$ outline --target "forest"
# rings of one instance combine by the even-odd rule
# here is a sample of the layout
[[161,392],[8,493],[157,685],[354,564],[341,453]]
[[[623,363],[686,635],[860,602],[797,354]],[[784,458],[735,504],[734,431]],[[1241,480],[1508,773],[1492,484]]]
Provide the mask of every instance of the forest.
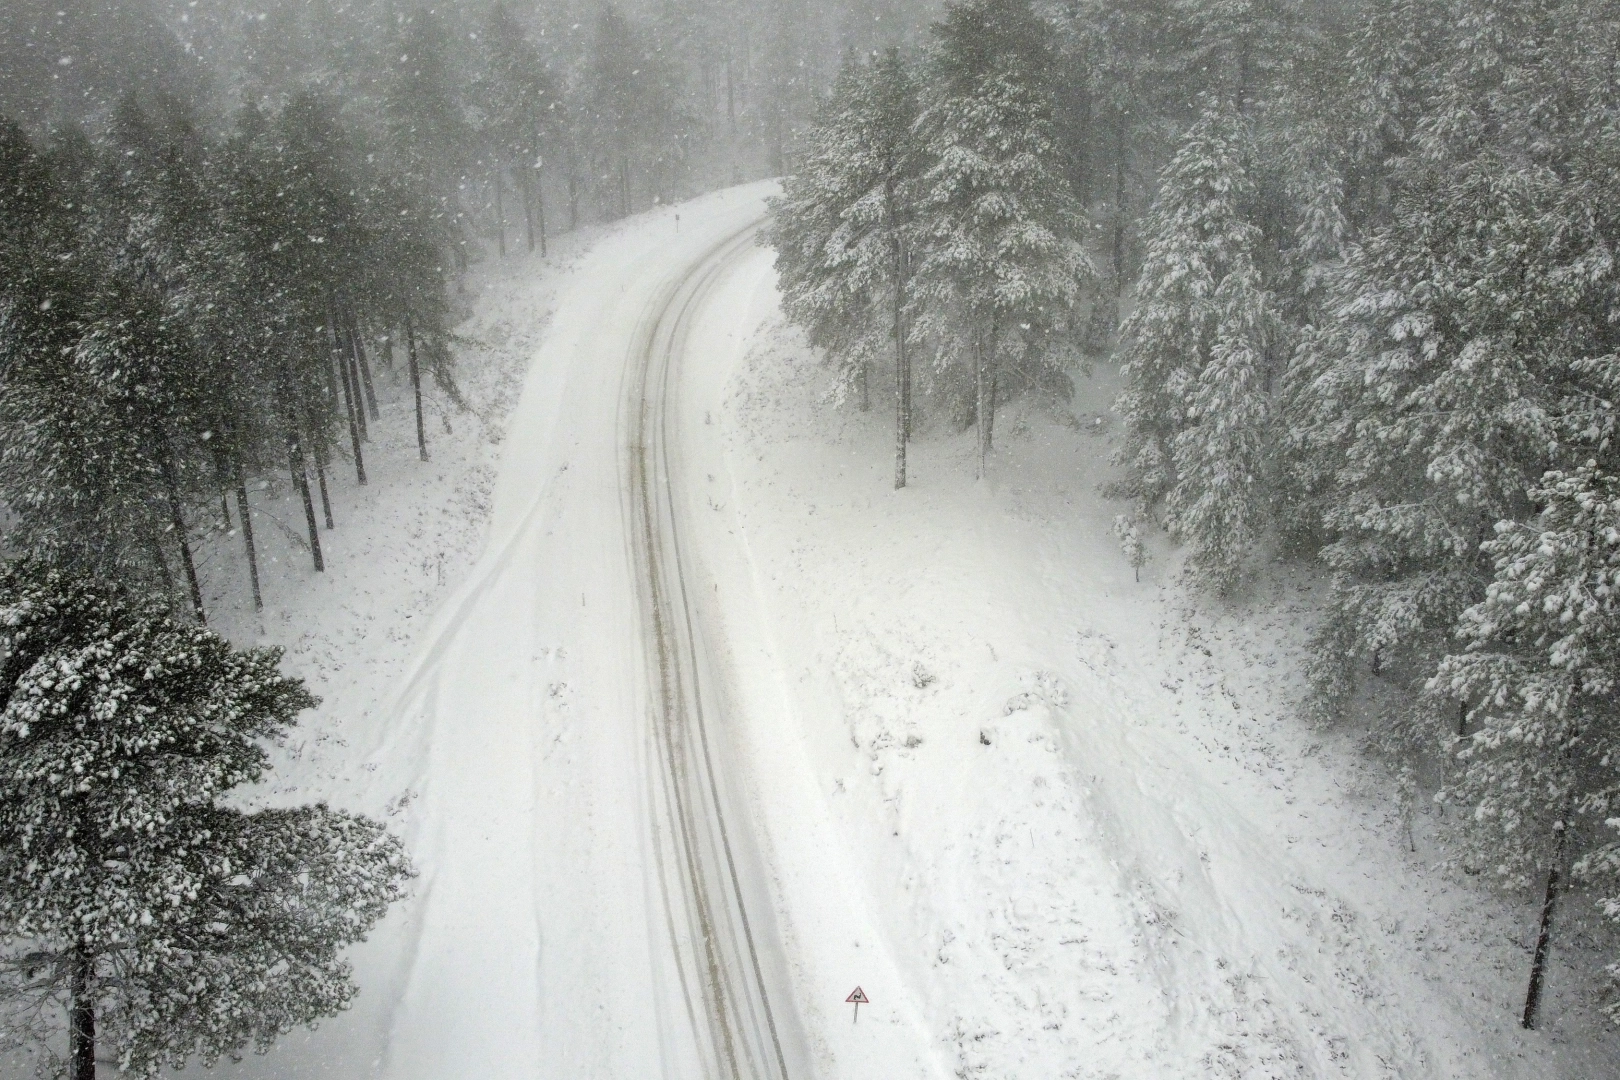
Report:
[[322,531],[340,526],[345,485],[364,485],[377,368],[405,365],[416,397],[419,458],[432,456],[422,395],[455,401],[460,275],[472,261],[547,250],[550,237],[747,179],[785,177],[769,223],[787,314],[837,366],[851,408],[893,402],[897,488],[918,416],[974,432],[979,475],[993,473],[997,409],[1022,396],[1062,405],[1083,373],[1107,363],[1121,371],[1120,538],[1135,566],[1147,531],[1165,532],[1210,604],[1239,596],[1279,558],[1314,567],[1332,586],[1312,645],[1310,719],[1360,725],[1398,772],[1403,814],[1421,797],[1450,808],[1459,869],[1537,898],[1541,921],[1522,1022],[1531,1027],[1559,900],[1620,921],[1620,463],[1614,438],[1620,378],[1620,4],[1612,0],[1069,0],[826,7],[776,0],[686,6],[353,3],[159,4],[67,12],[29,0],[0,11],[0,539],[6,556],[151,589],[196,623],[207,621],[194,550],[203,537],[230,535],[253,568],[255,491],[295,490],[304,512],[299,539],[320,571]]
[[[42,1074],[93,1080],[99,1060],[140,1076],[267,1047],[283,1032],[345,1010],[359,989],[341,949],[367,936],[414,874],[400,842],[379,822],[322,805],[246,810],[229,792],[265,779],[276,743],[318,702],[267,647],[237,649],[209,629],[201,561],[228,551],[245,563],[253,607],[264,607],[255,527],[281,529],[323,574],[322,533],[342,526],[346,493],[366,485],[380,369],[408,370],[420,462],[433,455],[423,396],[459,408],[455,328],[469,308],[462,273],[479,260],[546,254],[551,237],[779,169],[792,122],[813,103],[813,73],[782,23],[677,9],[522,12],[498,2],[434,8],[345,3],[60,5],[22,0],[0,4],[0,1071],[30,1056]],[[303,518],[291,525],[266,509],[290,490]]]
[[1455,865],[1542,902],[1522,1025],[1533,1026],[1558,897],[1573,878],[1583,910],[1620,918],[1620,482],[1614,437],[1620,376],[1616,63],[1620,61],[1620,6],[1604,0],[1380,0],[1344,5],[1277,2],[1032,5],[1025,0],[965,0],[947,5],[925,48],[849,57],[805,135],[771,222],[787,315],[838,363],[847,400],[867,409],[880,371],[895,403],[895,487],[905,486],[907,437],[921,409],[976,433],[979,476],[991,472],[995,411],[1016,396],[1063,402],[1090,364],[1119,365],[1122,479],[1107,492],[1134,508],[1115,522],[1127,560],[1141,566],[1143,529],[1160,528],[1183,552],[1185,575],[1214,603],[1241,595],[1277,558],[1314,565],[1333,585],[1311,646],[1309,714],[1320,723],[1357,722],[1396,769],[1403,815],[1420,796],[1454,808]]

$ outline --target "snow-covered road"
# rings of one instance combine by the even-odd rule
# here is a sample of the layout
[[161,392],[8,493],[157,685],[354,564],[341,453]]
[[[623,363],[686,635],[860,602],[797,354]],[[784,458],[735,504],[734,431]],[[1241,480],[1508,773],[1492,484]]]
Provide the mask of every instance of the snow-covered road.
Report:
[[688,592],[698,587],[679,546],[678,464],[666,402],[671,370],[683,350],[709,344],[693,338],[694,317],[752,247],[761,192],[734,192],[685,209],[684,231],[643,228],[611,238],[588,256],[601,271],[579,273],[541,352],[511,426],[487,556],[445,613],[402,694],[412,717],[393,753],[420,762],[415,850],[422,870],[410,961],[386,1040],[382,1072],[389,1077],[780,1077],[800,1045],[781,986],[783,973],[747,821],[730,822],[714,726],[720,717]]

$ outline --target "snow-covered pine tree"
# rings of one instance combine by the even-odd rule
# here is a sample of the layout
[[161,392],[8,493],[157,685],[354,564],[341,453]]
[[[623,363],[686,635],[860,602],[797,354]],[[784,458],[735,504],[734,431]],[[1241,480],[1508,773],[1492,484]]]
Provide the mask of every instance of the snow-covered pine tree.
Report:
[[[1319,705],[1330,713],[1346,699],[1359,663],[1396,661],[1401,677],[1422,679],[1449,649],[1449,635],[1459,613],[1480,599],[1491,571],[1479,548],[1499,520],[1523,520],[1533,511],[1525,493],[1545,471],[1578,465],[1594,440],[1570,420],[1583,412],[1595,389],[1580,365],[1616,351],[1611,311],[1620,281],[1608,252],[1618,222],[1603,125],[1593,116],[1583,130],[1525,142],[1525,149],[1479,147],[1473,139],[1429,139],[1429,149],[1405,165],[1390,224],[1373,230],[1354,248],[1334,287],[1333,320],[1314,327],[1296,356],[1293,428],[1300,445],[1330,477],[1318,496],[1332,540],[1322,554],[1335,573],[1335,597],[1312,652],[1311,675]],[[1579,98],[1522,84],[1547,77],[1531,64],[1507,80],[1522,101],[1505,103],[1490,125],[1502,132],[1529,125],[1549,133],[1578,126],[1578,119],[1549,109],[1575,105]],[[1454,127],[1474,131],[1472,101]],[[1432,113],[1424,125],[1449,127]]]
[[144,603],[116,586],[77,579],[26,562],[0,569],[0,1010],[13,1036],[48,1036],[53,1053],[66,1041],[69,1077],[93,1080],[98,1046],[112,1053],[122,1070],[147,1077],[196,1057],[208,1063],[345,1008],[357,991],[339,950],[362,938],[401,894],[411,869],[399,843],[374,821],[323,806],[245,811],[224,801],[233,788],[262,779],[270,763],[262,742],[285,734],[314,699],[299,681],[280,674],[277,650],[238,651],[204,628],[175,621],[160,604]]
[[848,58],[820,115],[804,137],[805,149],[785,183],[783,196],[771,201],[772,223],[766,237],[777,249],[777,265],[786,315],[804,329],[811,344],[827,350],[839,366],[842,387],[855,391],[866,408],[872,367],[885,354],[894,355],[896,422],[896,488],[905,486],[911,387],[907,352],[908,286],[907,234],[913,223],[911,200],[920,154],[911,130],[916,117],[915,86],[899,50],[892,48],[869,60]]
[[924,109],[916,124],[930,163],[919,183],[914,267],[921,336],[935,343],[942,367],[967,368],[973,386],[972,413],[978,432],[978,474],[984,476],[993,437],[996,403],[1028,388],[1064,396],[1071,388],[1067,373],[1084,291],[1097,277],[1081,241],[1089,225],[1070,188],[1053,129],[1053,43],[1051,30],[1034,12],[1029,0],[961,0],[947,4],[944,19],[934,25]]
[[1111,531],[1115,538],[1119,540],[1122,553],[1133,570],[1136,581],[1140,582],[1140,568],[1147,562],[1147,554],[1136,521],[1126,515],[1116,515],[1111,526]]
[[382,110],[387,124],[392,163],[396,171],[424,193],[459,269],[466,266],[464,214],[459,192],[461,180],[473,156],[473,134],[458,93],[454,67],[453,44],[443,16],[432,9],[418,9],[402,21],[402,31],[393,48],[398,59],[384,88]]
[[527,250],[534,251],[537,237],[542,256],[548,248],[541,183],[544,158],[559,92],[538,50],[525,37],[522,27],[501,2],[492,5],[482,37],[489,63],[489,78],[483,102],[488,115],[488,128],[496,154],[516,179],[523,207]]
[[[175,244],[162,234],[172,218],[160,212],[155,186],[131,179],[102,203],[63,214],[68,202],[57,191],[33,231],[46,248],[17,264],[27,270],[0,288],[6,294],[5,364],[0,393],[0,491],[18,519],[14,545],[93,574],[130,575],[149,583],[170,583],[164,538],[175,543],[183,562],[193,610],[202,618],[201,596],[186,536],[185,509],[196,473],[189,463],[187,435],[204,429],[195,424],[200,389],[183,323],[184,274]],[[111,185],[120,182],[104,164],[96,173]],[[45,266],[38,257],[53,252],[57,267]]]
[[1170,533],[1190,547],[1189,566],[1202,581],[1222,591],[1237,583],[1243,556],[1271,523],[1276,434],[1275,386],[1282,326],[1261,267],[1263,232],[1255,222],[1254,142],[1248,121],[1229,104],[1210,104],[1164,172],[1146,228],[1147,251],[1137,288],[1136,306],[1122,330],[1121,372],[1125,385],[1117,406],[1126,421],[1126,440],[1120,454],[1137,495],[1162,505]]
[[1108,237],[1106,283],[1110,302],[1096,305],[1087,344],[1100,351],[1117,328],[1120,304],[1129,288],[1141,208],[1142,173],[1152,174],[1169,128],[1177,135],[1186,124],[1170,121],[1196,92],[1184,72],[1166,61],[1183,37],[1176,3],[1160,0],[1118,5],[1108,0],[1081,0],[1063,6],[1063,64],[1071,73],[1058,80],[1056,126],[1074,187]]
[[[1484,550],[1495,566],[1484,600],[1464,611],[1458,630],[1468,649],[1445,658],[1427,686],[1449,718],[1455,699],[1475,703],[1468,713],[1469,734],[1457,743],[1461,767],[1442,795],[1465,808],[1461,818],[1470,858],[1519,889],[1544,882],[1542,914],[1523,1019],[1526,1028],[1534,1022],[1556,899],[1571,861],[1612,896],[1620,889],[1620,848],[1615,811],[1620,808],[1620,479],[1593,460],[1569,472],[1549,472],[1529,495],[1542,509],[1530,523],[1502,521]],[[1620,899],[1603,901],[1610,917],[1620,917]]]

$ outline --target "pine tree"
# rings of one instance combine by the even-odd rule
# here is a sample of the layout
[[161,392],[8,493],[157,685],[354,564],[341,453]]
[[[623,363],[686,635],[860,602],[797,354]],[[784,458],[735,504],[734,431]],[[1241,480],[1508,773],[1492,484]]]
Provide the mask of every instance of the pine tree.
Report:
[[1255,222],[1254,146],[1249,125],[1231,106],[1212,105],[1192,128],[1165,173],[1145,230],[1148,248],[1137,289],[1136,307],[1122,331],[1121,373],[1126,387],[1117,405],[1126,423],[1126,442],[1121,452],[1137,494],[1162,505],[1171,535],[1190,546],[1189,565],[1202,580],[1221,591],[1237,583],[1243,558],[1269,526],[1274,487],[1275,391],[1282,326],[1261,267],[1263,232]]
[[1136,522],[1126,515],[1116,515],[1110,530],[1120,544],[1122,553],[1133,570],[1135,580],[1140,582],[1140,568],[1147,562],[1147,553]]
[[209,630],[181,623],[118,588],[15,562],[0,573],[0,995],[67,1033],[69,1076],[93,1078],[98,1047],[110,1048],[124,1071],[148,1077],[197,1057],[207,1064],[252,1045],[262,1050],[281,1033],[346,1008],[357,990],[338,951],[366,934],[402,891],[410,869],[399,843],[374,821],[321,806],[246,812],[224,801],[233,787],[261,780],[270,763],[262,742],[285,735],[301,711],[316,704],[300,682],[280,674],[276,650],[236,651]]
[[[1558,893],[1572,862],[1611,891],[1620,885],[1620,848],[1613,811],[1620,806],[1620,480],[1592,460],[1572,471],[1548,473],[1529,495],[1542,509],[1531,523],[1503,521],[1483,550],[1494,561],[1494,577],[1482,601],[1464,612],[1458,629],[1468,651],[1447,656],[1428,685],[1429,694],[1448,704],[1457,699],[1475,703],[1468,713],[1470,733],[1457,744],[1461,766],[1444,797],[1463,806],[1469,856],[1517,888],[1545,879],[1541,921],[1523,1017],[1524,1027],[1533,1026]],[[1620,904],[1604,901],[1611,916],[1620,914]]]
[[547,240],[542,186],[544,155],[549,149],[559,93],[538,50],[525,39],[521,28],[501,2],[493,5],[483,37],[491,68],[486,104],[495,153],[515,177],[523,204],[527,248],[534,251],[537,235],[542,256],[546,253]]
[[772,223],[768,236],[777,250],[777,268],[787,317],[804,328],[811,344],[827,350],[839,364],[841,390],[855,389],[864,409],[869,398],[870,371],[877,357],[893,352],[896,381],[896,488],[905,486],[911,388],[906,346],[909,299],[908,234],[915,222],[912,202],[921,155],[911,132],[917,112],[914,85],[897,48],[869,62],[848,59],[822,112],[805,137],[806,150],[795,162],[795,172],[784,181],[784,195],[771,203]]
[[466,268],[464,212],[459,191],[473,155],[474,140],[457,91],[452,45],[444,19],[432,9],[418,10],[405,21],[405,31],[397,44],[397,60],[385,87],[383,106],[396,170],[432,202],[434,219],[449,244],[458,268]]
[[1050,29],[1037,18],[1027,0],[965,0],[947,5],[945,19],[934,26],[935,45],[929,59],[929,84],[918,126],[930,163],[920,182],[915,270],[920,308],[919,333],[938,344],[943,364],[958,368],[965,359],[973,386],[972,416],[978,428],[978,475],[986,471],[997,402],[1025,388],[1063,395],[1070,389],[1066,371],[1083,291],[1096,275],[1080,241],[1088,225],[1068,186],[1052,126],[1052,45]]

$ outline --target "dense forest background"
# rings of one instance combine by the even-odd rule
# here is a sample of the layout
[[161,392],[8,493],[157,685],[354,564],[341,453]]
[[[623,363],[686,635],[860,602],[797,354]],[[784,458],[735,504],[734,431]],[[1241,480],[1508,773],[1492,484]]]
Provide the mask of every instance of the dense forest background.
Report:
[[1523,1024],[1533,1025],[1556,911],[1572,877],[1582,891],[1573,922],[1620,916],[1620,464],[1614,439],[1620,372],[1619,6],[1610,0],[1365,0],[1148,0],[1138,3],[951,0],[923,46],[850,58],[805,134],[771,224],[788,316],[839,365],[848,401],[870,408],[875,385],[895,404],[895,486],[906,484],[906,441],[919,414],[976,430],[979,476],[993,475],[994,418],[1008,400],[1067,401],[1077,372],[1100,360],[1119,365],[1122,479],[1107,493],[1132,507],[1115,522],[1126,558],[1140,566],[1143,532],[1162,529],[1181,549],[1186,580],[1214,601],[1240,595],[1278,559],[1294,560],[1332,581],[1311,649],[1309,713],[1329,724],[1354,716],[1393,765],[1403,815],[1422,797],[1453,808],[1454,865],[1541,901]]

